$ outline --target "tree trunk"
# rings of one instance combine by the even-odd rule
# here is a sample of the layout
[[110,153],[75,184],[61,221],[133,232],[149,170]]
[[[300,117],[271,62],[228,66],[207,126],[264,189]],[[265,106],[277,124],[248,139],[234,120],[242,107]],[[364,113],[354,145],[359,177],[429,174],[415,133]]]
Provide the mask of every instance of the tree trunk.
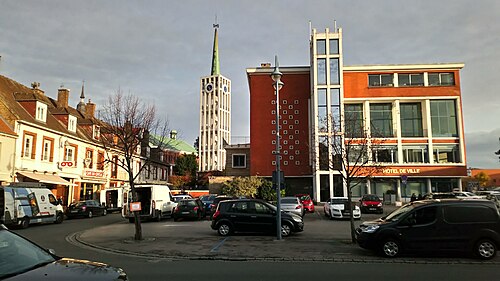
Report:
[[[135,231],[134,240],[142,240],[143,238],[142,233],[142,229],[140,217],[140,212],[138,211],[134,211],[134,219]],[[137,195],[133,181],[130,182],[132,197],[133,202],[137,202],[138,198]]]
[[354,211],[352,200],[352,194],[350,186],[350,182],[351,181],[347,180],[348,202],[348,206],[350,213],[350,225],[351,239],[353,244],[357,243],[355,231],[354,219],[353,215]]

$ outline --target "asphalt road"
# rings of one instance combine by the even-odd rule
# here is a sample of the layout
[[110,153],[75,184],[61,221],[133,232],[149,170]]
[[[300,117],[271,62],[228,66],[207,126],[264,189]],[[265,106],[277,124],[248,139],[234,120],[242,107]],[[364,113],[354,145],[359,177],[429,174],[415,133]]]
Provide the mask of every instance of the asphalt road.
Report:
[[[401,264],[397,262],[371,263],[352,263],[298,262],[202,261],[189,260],[175,261],[119,255],[82,247],[69,243],[66,239],[70,234],[88,229],[117,223],[124,224],[128,223],[117,214],[111,214],[107,216],[88,219],[82,219],[68,220],[59,225],[52,224],[48,225],[32,226],[28,229],[14,230],[18,233],[34,241],[44,247],[54,249],[58,255],[63,256],[98,261],[121,267],[127,272],[130,280],[252,280],[291,280],[316,279],[341,280],[420,280],[424,279],[433,280],[498,280],[500,276],[500,270],[496,264],[488,264],[478,263],[472,260],[464,259],[463,264],[433,264],[411,263]],[[308,214],[305,220],[313,220],[320,224],[326,224],[343,228],[346,222],[328,221],[321,213]],[[178,232],[189,233],[190,225],[205,224],[207,222],[179,222]],[[167,220],[162,223],[145,223],[146,228],[169,224],[173,224],[172,220]],[[315,222],[308,225],[316,225]]]

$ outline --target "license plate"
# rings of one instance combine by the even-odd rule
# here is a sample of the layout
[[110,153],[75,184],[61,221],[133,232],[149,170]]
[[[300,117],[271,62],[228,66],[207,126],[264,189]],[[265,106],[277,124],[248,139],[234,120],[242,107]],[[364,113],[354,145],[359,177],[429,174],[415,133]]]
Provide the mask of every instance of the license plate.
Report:
[[344,215],[350,215],[350,213],[344,213]]
[[369,210],[376,210],[376,208],[369,208]]
[[72,210],[71,213],[77,213],[79,211],[77,210]]
[[189,214],[191,212],[182,212],[182,214]]

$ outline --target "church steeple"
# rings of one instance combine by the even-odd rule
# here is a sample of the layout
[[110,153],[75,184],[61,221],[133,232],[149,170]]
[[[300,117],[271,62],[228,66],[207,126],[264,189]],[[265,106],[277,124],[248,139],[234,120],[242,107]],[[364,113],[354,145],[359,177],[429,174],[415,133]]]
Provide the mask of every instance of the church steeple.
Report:
[[213,26],[215,30],[214,33],[214,38],[213,53],[212,62],[211,75],[220,75],[219,57],[218,54],[218,32],[219,24],[217,23],[216,22]]
[[82,81],[82,88],[81,90],[80,101],[77,106],[77,110],[81,112],[81,113],[85,115],[85,108],[86,104],[85,104],[84,87],[84,81]]

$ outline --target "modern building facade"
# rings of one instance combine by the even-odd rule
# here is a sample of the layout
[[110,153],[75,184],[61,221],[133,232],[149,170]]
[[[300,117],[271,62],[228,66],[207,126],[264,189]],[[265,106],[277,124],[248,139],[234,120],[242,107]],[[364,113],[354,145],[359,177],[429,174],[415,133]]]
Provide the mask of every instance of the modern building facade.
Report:
[[[302,67],[280,67],[284,86],[280,91],[280,120],[282,140],[281,166],[284,171],[286,183],[292,193],[307,191],[318,201],[323,201],[333,196],[346,196],[348,188],[342,179],[341,172],[328,163],[335,163],[335,152],[330,145],[336,142],[346,143],[346,136],[344,131],[346,114],[354,114],[360,118],[360,127],[368,133],[367,138],[379,141],[377,146],[369,146],[367,154],[369,165],[380,167],[369,179],[351,189],[355,198],[369,193],[381,195],[392,193],[400,200],[406,200],[412,193],[419,194],[457,189],[461,189],[461,178],[467,176],[459,71],[465,66],[461,63],[372,65],[343,66],[342,28],[321,32],[311,30],[310,47],[311,65]],[[251,175],[270,176],[275,168],[275,157],[273,150],[275,139],[275,109],[270,65],[263,64],[258,68],[247,69],[250,92]]]
[[231,140],[231,81],[220,74],[219,58],[218,51],[218,24],[214,24],[214,38],[212,62],[211,75],[206,77],[201,77],[200,90],[200,114],[199,147],[199,171],[203,172],[224,170],[226,162],[226,153],[224,146],[230,144]]

